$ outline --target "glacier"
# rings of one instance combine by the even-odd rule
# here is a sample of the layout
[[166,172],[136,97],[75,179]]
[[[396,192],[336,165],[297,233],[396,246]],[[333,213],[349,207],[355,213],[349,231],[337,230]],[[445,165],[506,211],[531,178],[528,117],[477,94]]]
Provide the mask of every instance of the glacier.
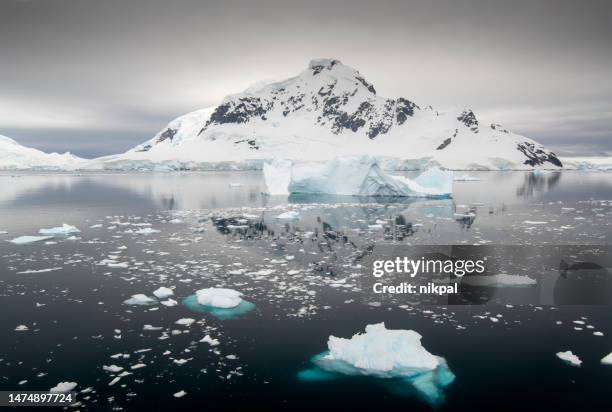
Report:
[[316,356],[312,360],[318,369],[308,369],[300,372],[299,377],[304,381],[327,380],[333,379],[335,374],[357,376],[370,376],[378,378],[399,380],[399,384],[413,388],[428,402],[435,405],[441,403],[444,398],[443,390],[454,381],[455,377],[449,368],[444,358],[431,354],[421,344],[422,335],[412,330],[393,330],[387,329],[384,323],[366,325],[365,333],[358,333],[348,339],[330,336],[328,340],[328,350]]
[[264,165],[264,177],[269,193],[282,194],[327,194],[331,195],[389,197],[449,197],[452,193],[453,173],[433,167],[425,171],[415,179],[389,175],[380,168],[376,159],[368,156],[358,157],[339,157],[327,162],[301,162],[275,161],[268,167]]

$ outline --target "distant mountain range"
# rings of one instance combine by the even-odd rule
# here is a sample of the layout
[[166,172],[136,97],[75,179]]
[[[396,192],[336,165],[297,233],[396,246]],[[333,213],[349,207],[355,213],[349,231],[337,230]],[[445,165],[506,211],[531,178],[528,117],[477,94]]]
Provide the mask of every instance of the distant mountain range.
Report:
[[60,154],[56,153],[46,153],[36,149],[23,146],[10,138],[0,135],[0,170],[30,170],[34,169],[43,170],[73,170],[82,166],[87,162],[86,160],[75,156],[69,153]]
[[387,98],[378,96],[375,87],[356,70],[335,59],[318,59],[310,62],[307,68],[295,77],[249,89],[243,93],[227,96],[218,106],[199,110],[178,117],[151,139],[124,153],[95,159],[86,162],[69,154],[46,154],[32,149],[20,148],[0,144],[0,168],[7,168],[5,150],[23,155],[9,154],[8,158],[18,169],[27,164],[35,168],[38,161],[42,167],[70,168],[75,166],[86,169],[162,170],[260,169],[266,160],[279,159],[321,161],[344,156],[367,155],[375,157],[385,169],[421,169],[433,165],[456,170],[496,170],[541,168],[556,169],[564,167],[561,160],[552,152],[533,140],[514,133],[497,124],[483,124],[472,110],[464,109],[453,112],[436,110],[430,106],[422,106],[405,98]]

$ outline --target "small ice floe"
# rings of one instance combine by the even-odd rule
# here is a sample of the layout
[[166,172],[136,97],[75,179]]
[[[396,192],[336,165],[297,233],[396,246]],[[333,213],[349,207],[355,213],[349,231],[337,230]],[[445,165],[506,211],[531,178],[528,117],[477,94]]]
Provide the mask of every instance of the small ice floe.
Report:
[[29,327],[25,325],[19,325],[13,330],[18,331],[29,331]]
[[558,358],[573,366],[577,366],[578,367],[580,366],[582,362],[579,358],[579,357],[575,355],[570,351],[566,351],[564,352],[557,352],[556,355]]
[[17,272],[17,274],[33,274],[50,272],[60,270],[63,268],[61,267],[53,267],[55,268],[50,268],[35,270],[28,270]]
[[80,230],[74,226],[64,223],[59,227],[47,228],[43,228],[39,230],[39,234],[47,236],[66,236],[77,233],[80,233]]
[[287,211],[276,216],[276,219],[283,220],[296,220],[300,219],[300,215],[299,212],[295,211]]
[[229,183],[229,187],[234,188],[242,187],[245,185],[241,183]]
[[195,321],[195,319],[191,318],[181,318],[175,322],[175,324],[180,325],[186,326],[188,327],[192,325]]
[[133,370],[140,369],[146,367],[146,364],[140,363],[133,365],[129,368]]
[[179,391],[173,394],[174,397],[176,398],[180,398],[184,397],[187,393],[186,391],[182,390],[180,391]]
[[601,359],[601,363],[605,365],[612,365],[612,352],[610,353]]
[[134,294],[136,295],[132,295],[130,299],[125,300],[124,303],[130,305],[150,305],[155,304],[158,302],[156,300],[147,296],[143,294]]
[[330,336],[328,342],[328,350],[314,357],[311,361],[318,367],[300,372],[298,377],[304,381],[312,381],[333,379],[339,375],[370,376],[377,378],[401,378],[401,385],[406,385],[410,388],[414,388],[428,403],[436,405],[442,402],[444,398],[443,389],[454,381],[455,377],[448,367],[444,358],[436,356],[430,353],[422,346],[421,341],[422,336],[413,330],[388,330],[383,323],[366,325],[365,333],[359,333],[348,339]]
[[152,331],[156,331],[161,330],[164,328],[162,327],[156,327],[152,325],[148,324],[146,324],[143,326],[143,330]]
[[544,225],[548,223],[549,222],[543,221],[533,221],[527,220],[523,222],[524,224],[533,225]]
[[598,331],[594,331],[593,334],[595,336],[604,336],[604,334],[602,332]]
[[211,336],[209,335],[207,335],[198,342],[207,343],[211,346],[216,346],[220,344],[219,340],[211,338]]
[[8,234],[8,231],[0,230],[0,235]]
[[56,386],[52,387],[49,391],[55,393],[62,393],[69,392],[73,390],[79,385],[75,382],[69,382],[65,381],[67,382],[61,382],[56,385]]
[[105,371],[113,373],[117,373],[122,371],[123,369],[123,367],[112,364],[113,365],[103,365],[102,369]]
[[529,287],[537,284],[537,281],[527,276],[520,275],[498,274],[496,275],[471,275],[462,277],[460,282],[471,286],[492,287]]
[[9,240],[9,242],[10,242],[17,245],[21,245],[33,243],[48,240],[53,238],[53,236],[19,236],[19,237]]
[[164,299],[174,295],[174,293],[172,289],[165,287],[161,287],[157,289],[152,293],[159,299]]
[[170,307],[177,306],[178,304],[179,303],[175,300],[170,298],[168,299],[160,302],[160,303],[165,306]]
[[238,306],[242,301],[242,293],[233,289],[221,288],[207,288],[196,291],[197,300],[199,304],[219,308],[233,308]]
[[133,232],[133,233],[143,235],[148,235],[161,232],[160,231],[160,230],[149,228],[151,227],[147,227],[140,229]]
[[90,228],[93,229],[102,228],[103,225],[101,224],[93,224],[95,225],[91,225]]
[[235,318],[251,311],[255,306],[254,304],[242,299],[242,293],[233,289],[219,288],[207,288],[196,291],[196,294],[189,296],[183,300],[183,304],[194,311],[209,313],[222,320]]

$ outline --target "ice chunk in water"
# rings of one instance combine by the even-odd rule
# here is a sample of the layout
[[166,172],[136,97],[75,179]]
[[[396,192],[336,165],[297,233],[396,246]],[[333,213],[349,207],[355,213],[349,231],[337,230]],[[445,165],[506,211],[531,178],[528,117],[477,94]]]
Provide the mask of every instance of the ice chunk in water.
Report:
[[582,361],[580,360],[578,356],[574,355],[571,351],[566,351],[564,352],[560,352],[556,353],[556,356],[572,366],[581,366]]
[[75,382],[61,382],[56,385],[57,386],[50,388],[50,392],[58,393],[62,393],[69,392],[73,390],[77,387],[77,383]]
[[14,244],[21,245],[37,242],[42,241],[48,240],[53,238],[53,236],[21,236],[8,241]]
[[603,358],[601,359],[601,363],[607,365],[612,365],[612,351],[611,353],[607,355]]
[[174,295],[174,293],[172,289],[165,287],[161,287],[157,289],[152,293],[156,296],[156,297],[160,299],[164,299]]
[[341,360],[366,371],[371,374],[386,376],[390,374],[402,375],[406,372],[435,369],[439,364],[438,358],[427,351],[420,343],[421,335],[412,330],[388,330],[383,323],[366,326],[366,334],[355,334],[351,339],[347,339],[330,336],[328,342],[329,355],[325,358],[332,360]]
[[263,168],[263,172],[266,185],[266,193],[273,195],[288,195],[290,191],[288,191],[291,175],[292,162],[287,160],[274,160],[273,162],[264,164]]
[[134,294],[136,295],[132,295],[130,299],[125,300],[124,303],[130,305],[149,305],[157,303],[158,302],[154,299],[149,297],[143,294]]
[[300,219],[300,215],[299,212],[295,211],[287,211],[276,216],[276,219],[287,220],[296,220]]
[[219,288],[207,288],[196,291],[197,300],[199,304],[219,308],[233,308],[238,306],[242,301],[242,293],[233,289]]
[[80,233],[80,230],[74,226],[64,223],[59,227],[47,228],[43,228],[39,230],[39,234],[49,236],[65,236],[76,233]]
[[272,163],[264,167],[264,174],[269,193],[285,194],[289,193],[306,194],[323,194],[352,196],[401,197],[405,196],[416,197],[447,196],[452,193],[452,172],[445,172],[435,168],[425,172],[415,180],[396,176],[390,176],[381,169],[374,158],[366,156],[359,157],[339,157],[327,162]]
[[330,336],[328,342],[328,351],[314,357],[313,361],[321,370],[311,369],[301,372],[299,376],[302,380],[310,381],[331,379],[330,373],[349,375],[364,375],[380,378],[395,379],[394,383],[399,383],[399,387],[394,390],[409,392],[414,389],[431,404],[439,404],[443,399],[443,389],[451,383],[455,377],[448,367],[444,358],[433,355],[426,350],[421,344],[421,335],[412,330],[388,330],[383,323],[367,325],[365,334],[355,334],[352,338],[347,339]]

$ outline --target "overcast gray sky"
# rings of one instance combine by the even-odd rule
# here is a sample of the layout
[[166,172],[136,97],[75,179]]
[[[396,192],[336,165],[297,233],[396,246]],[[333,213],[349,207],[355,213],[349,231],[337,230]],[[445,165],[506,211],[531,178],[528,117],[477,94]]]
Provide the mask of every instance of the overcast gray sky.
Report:
[[472,107],[482,120],[496,122],[539,141],[562,154],[612,154],[612,0],[531,0],[527,1],[459,0],[388,1],[356,0],[261,1],[127,0],[0,0],[0,132],[25,144],[48,151],[70,151],[88,157],[121,152],[151,137],[169,121],[184,112],[216,104],[227,94],[237,92],[262,79],[281,79],[298,74],[313,57],[334,57],[359,70],[384,97],[404,97],[442,109],[458,106]]

